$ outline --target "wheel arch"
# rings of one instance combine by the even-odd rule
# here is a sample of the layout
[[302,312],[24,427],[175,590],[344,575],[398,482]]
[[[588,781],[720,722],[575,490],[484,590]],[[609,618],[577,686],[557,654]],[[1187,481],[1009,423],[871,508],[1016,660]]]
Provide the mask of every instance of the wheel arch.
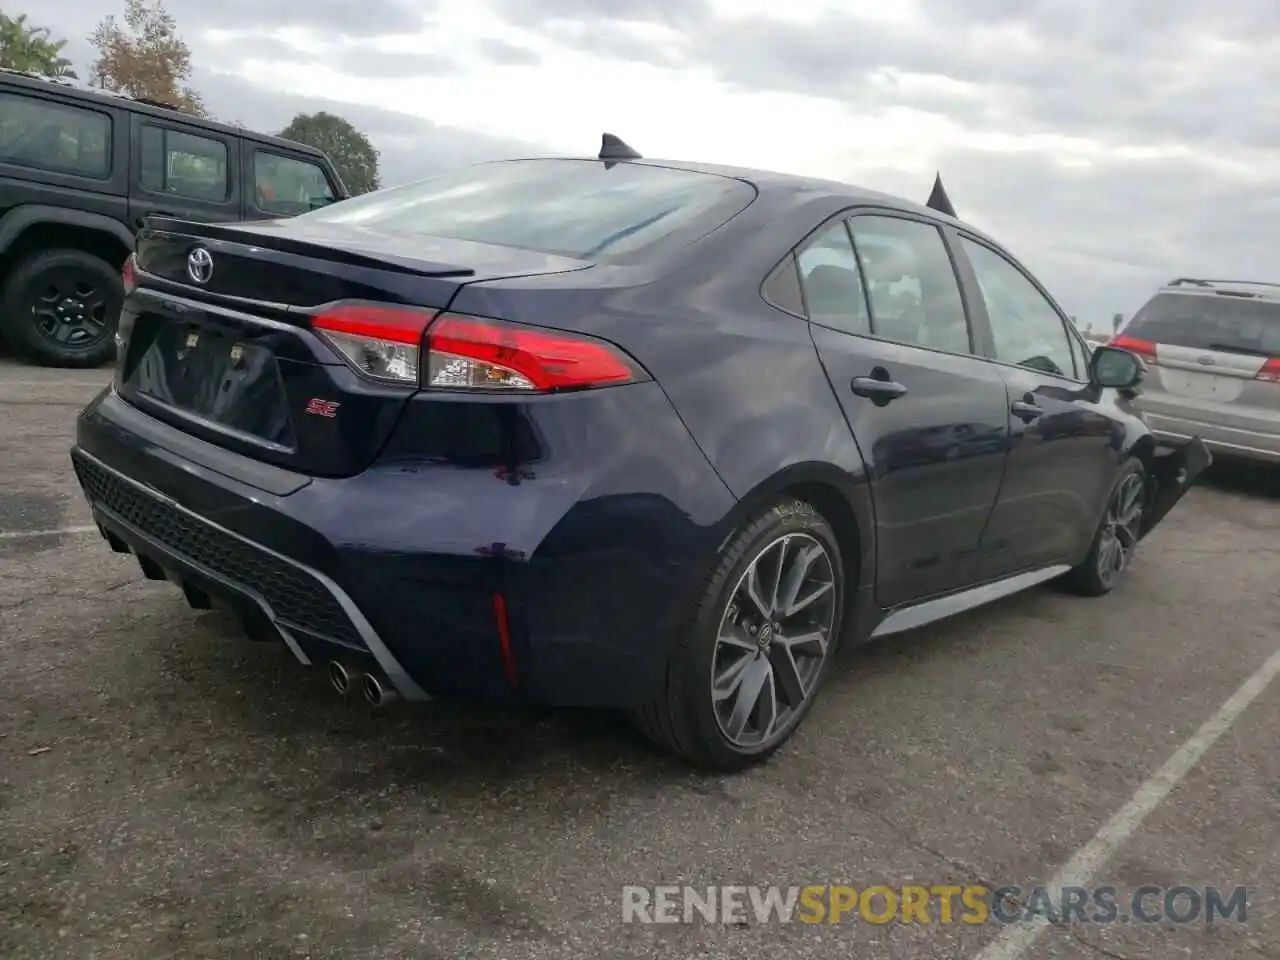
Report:
[[725,522],[725,540],[744,523],[782,498],[790,497],[810,503],[831,526],[836,536],[846,570],[846,590],[851,602],[858,588],[874,581],[874,521],[870,492],[865,480],[852,477],[834,464],[811,461],[789,465],[758,484],[744,495],[730,512]]
[[134,236],[122,223],[102,215],[68,209],[35,205],[15,207],[0,219],[0,252],[6,274],[13,265],[33,253],[49,249],[67,248],[80,250],[98,257],[116,268],[120,267],[134,246]]

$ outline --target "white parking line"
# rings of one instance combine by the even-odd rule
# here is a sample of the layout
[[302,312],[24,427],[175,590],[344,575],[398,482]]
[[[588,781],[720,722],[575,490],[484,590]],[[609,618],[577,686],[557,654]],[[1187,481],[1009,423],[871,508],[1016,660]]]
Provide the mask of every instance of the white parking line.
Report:
[[0,532],[0,540],[10,540],[61,535],[76,535],[93,532],[98,532],[98,527],[91,525],[86,526],[73,526],[42,530],[24,531]]
[[[1170,793],[1208,750],[1280,673],[1280,650],[1268,658],[1194,735],[1179,748],[1154,775],[1141,785],[1129,802],[1054,876],[1049,885],[1051,891],[1069,887],[1086,887],[1097,872]],[[1050,922],[1038,914],[1032,922],[1006,927],[973,960],[1022,960]]]

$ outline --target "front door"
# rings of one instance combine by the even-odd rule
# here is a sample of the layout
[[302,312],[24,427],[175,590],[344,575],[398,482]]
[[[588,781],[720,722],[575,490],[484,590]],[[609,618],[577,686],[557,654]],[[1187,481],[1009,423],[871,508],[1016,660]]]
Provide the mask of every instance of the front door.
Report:
[[1125,425],[1107,415],[1100,391],[1089,386],[1083,351],[1073,341],[1066,319],[1030,277],[1007,257],[986,245],[962,235],[958,251],[971,268],[980,308],[985,310],[990,339],[989,350],[1006,384],[1011,441],[1004,482],[982,542],[980,576],[985,580],[1077,559],[1092,540],[1124,447]]
[[132,118],[133,149],[131,166],[130,217],[136,230],[148,215],[168,216],[199,222],[229,222],[241,219],[240,160],[236,137],[222,135],[174,121],[136,114]]
[[975,573],[977,547],[1000,486],[1008,426],[1005,384],[994,364],[973,355],[967,319],[957,280],[938,228],[927,221],[875,213],[834,221],[798,253],[805,300],[816,348],[869,470],[875,519],[877,605],[886,609],[970,585]]

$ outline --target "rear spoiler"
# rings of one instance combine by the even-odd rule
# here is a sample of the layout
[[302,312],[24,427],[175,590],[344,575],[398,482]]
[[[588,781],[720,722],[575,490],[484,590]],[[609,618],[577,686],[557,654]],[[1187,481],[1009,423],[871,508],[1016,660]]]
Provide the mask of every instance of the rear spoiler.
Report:
[[363,248],[344,239],[341,245],[274,233],[271,225],[289,221],[261,221],[233,224],[219,224],[184,220],[166,215],[153,215],[145,218],[137,237],[138,242],[157,236],[190,238],[213,247],[224,244],[233,244],[267,249],[302,256],[317,257],[354,266],[397,271],[406,274],[444,278],[462,278],[475,276],[474,269],[453,264],[428,262],[391,253]]

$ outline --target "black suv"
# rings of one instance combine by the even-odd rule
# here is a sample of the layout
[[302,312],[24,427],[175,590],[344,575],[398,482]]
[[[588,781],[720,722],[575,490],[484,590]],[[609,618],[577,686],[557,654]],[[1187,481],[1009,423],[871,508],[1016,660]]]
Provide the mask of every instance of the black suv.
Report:
[[312,147],[189,116],[163,106],[0,69],[0,336],[23,357],[49,367],[95,367],[114,357],[114,333],[124,293],[120,273],[145,217],[151,213],[204,222],[258,220],[291,216],[349,196],[330,159]]

